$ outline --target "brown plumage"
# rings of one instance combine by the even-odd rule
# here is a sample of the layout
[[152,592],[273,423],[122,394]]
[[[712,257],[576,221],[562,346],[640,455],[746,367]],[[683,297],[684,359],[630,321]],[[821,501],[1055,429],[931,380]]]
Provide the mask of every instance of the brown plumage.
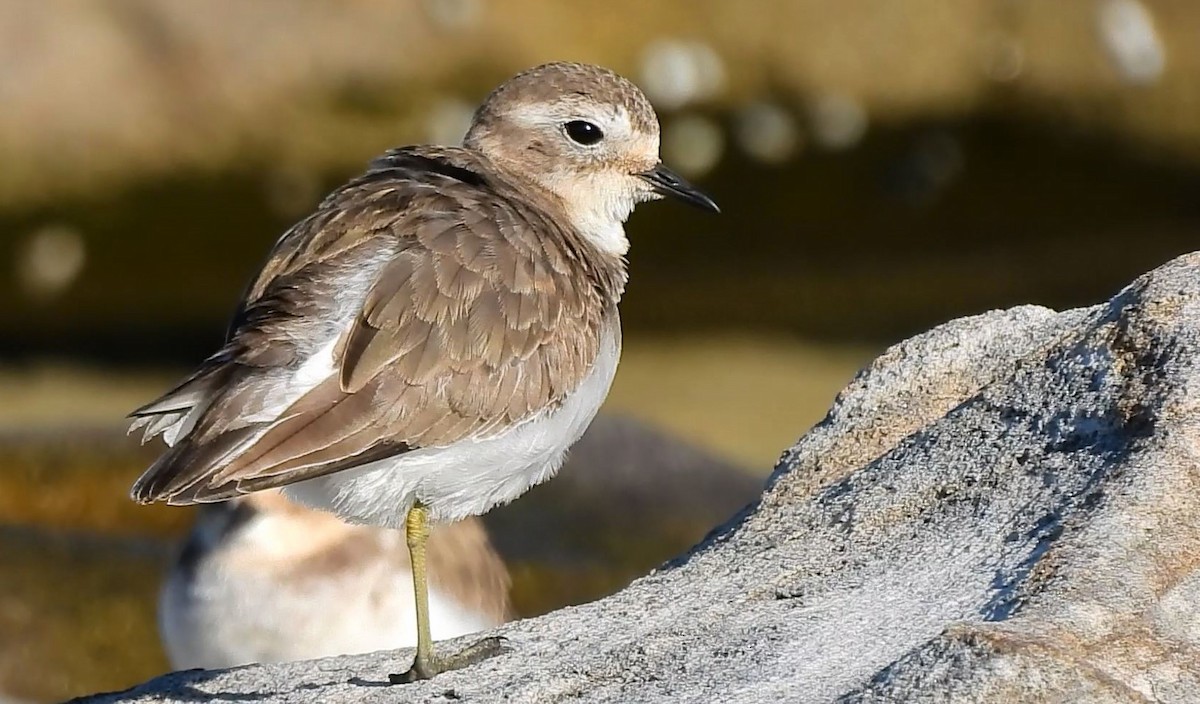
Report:
[[[395,515],[419,500],[445,519],[481,513],[551,475],[602,402],[619,356],[619,321],[616,308],[626,282],[624,221],[638,202],[670,195],[715,211],[712,201],[658,163],[659,125],[648,100],[633,84],[605,68],[556,62],[525,71],[496,89],[481,105],[461,147],[410,147],[392,150],[373,162],[366,173],[339,188],[277,242],[234,316],[225,345],[177,388],[132,414],[145,439],[161,435],[170,447],[133,486],[134,499],[182,504],[215,501],[395,458],[394,466],[414,467],[411,455],[420,454],[422,469],[394,487]],[[321,485],[322,495],[309,502],[367,522],[395,522],[368,478],[349,488]],[[453,471],[439,478],[430,452],[488,441],[490,448],[443,454]],[[502,465],[481,489],[466,488],[495,465]]]
[[493,92],[479,108],[460,148],[412,147],[390,151],[282,237],[243,299],[224,346],[176,389],[133,414],[148,438],[161,433],[170,448],[134,485],[137,501],[208,502],[285,484],[289,496],[352,520],[398,528],[402,519],[412,560],[418,650],[409,670],[388,680],[399,683],[427,678],[498,652],[502,642],[493,638],[447,659],[433,653],[426,571],[429,520],[456,520],[485,512],[552,476],[601,406],[616,372],[621,342],[617,305],[626,281],[624,222],[638,203],[670,195],[715,212],[715,203],[658,162],[659,128],[651,104],[632,83],[600,67],[558,62],[519,74]]
[[[520,192],[529,188],[489,163],[484,155],[464,148],[417,147],[394,150],[374,162],[368,172],[335,191],[309,216],[282,237],[248,291],[225,345],[182,385],[132,415],[144,420],[192,410],[204,403],[192,428],[145,473],[132,490],[136,501],[204,502],[309,478],[422,447],[441,446],[515,422],[558,403],[581,383],[596,356],[603,317],[617,303],[627,278],[622,258],[604,255],[568,224],[550,193],[534,202]],[[271,418],[255,421],[304,362],[333,339],[336,375],[321,381]]]

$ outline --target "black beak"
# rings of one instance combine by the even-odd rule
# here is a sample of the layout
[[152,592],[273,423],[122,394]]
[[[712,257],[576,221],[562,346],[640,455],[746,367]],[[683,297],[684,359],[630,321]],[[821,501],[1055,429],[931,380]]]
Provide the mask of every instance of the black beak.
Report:
[[720,209],[712,199],[681,177],[660,163],[652,170],[638,175],[651,184],[655,193],[665,196],[673,197],[692,205],[714,213],[719,213]]

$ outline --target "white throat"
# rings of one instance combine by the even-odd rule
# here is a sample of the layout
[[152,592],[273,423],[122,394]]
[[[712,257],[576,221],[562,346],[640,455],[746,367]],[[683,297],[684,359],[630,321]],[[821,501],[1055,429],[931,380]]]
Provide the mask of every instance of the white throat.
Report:
[[633,210],[637,200],[635,195],[629,191],[625,183],[613,183],[603,177],[584,180],[566,191],[564,199],[568,206],[568,215],[575,228],[603,253],[617,257],[626,255],[630,245],[624,229],[624,223]]
[[613,256],[624,256],[628,252],[630,245],[625,233],[623,221],[611,218],[597,217],[593,218],[573,218],[575,227],[594,245],[604,253]]

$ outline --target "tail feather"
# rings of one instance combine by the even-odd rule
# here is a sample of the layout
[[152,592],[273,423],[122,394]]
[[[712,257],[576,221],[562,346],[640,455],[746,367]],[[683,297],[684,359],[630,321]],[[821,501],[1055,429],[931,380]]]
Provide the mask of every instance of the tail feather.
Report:
[[167,446],[174,445],[178,438],[179,432],[187,416],[192,409],[187,408],[176,412],[167,412],[160,415],[144,415],[134,417],[128,430],[130,434],[138,430],[143,430],[141,444],[146,444],[155,437],[162,435]]
[[410,447],[378,437],[378,429],[372,427],[370,410],[376,400],[373,394],[350,395],[343,393],[336,375],[319,382],[296,382],[295,370],[279,369],[274,375],[233,365],[198,373],[157,400],[134,412],[130,431],[142,429],[145,441],[160,435],[169,448],[134,483],[130,496],[139,503],[166,502],[173,505],[217,502],[250,492],[289,484],[406,452]]
[[131,412],[128,417],[136,419],[149,416],[160,416],[166,414],[184,412],[200,404],[209,393],[213,385],[212,375],[207,373],[202,375],[198,374],[191,377],[153,401]]
[[224,464],[246,443],[254,438],[262,430],[261,426],[249,426],[219,433],[214,437],[199,441],[189,436],[170,448],[149,467],[135,483],[131,490],[131,498],[140,503],[146,504],[169,499],[171,503],[179,503],[178,496],[191,495],[192,499],[183,503],[220,500],[215,498],[200,498],[207,480],[211,478],[210,468]]
[[132,419],[128,432],[143,430],[142,445],[160,434],[167,445],[173,445],[190,431],[199,415],[212,399],[214,390],[218,389],[228,376],[228,370],[206,364],[182,382],[155,400],[133,411],[128,417]]

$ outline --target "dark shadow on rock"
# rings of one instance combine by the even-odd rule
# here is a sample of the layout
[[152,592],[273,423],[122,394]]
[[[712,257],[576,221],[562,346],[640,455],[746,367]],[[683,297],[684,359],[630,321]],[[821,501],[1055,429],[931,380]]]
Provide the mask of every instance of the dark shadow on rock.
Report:
[[[297,684],[294,688],[272,687],[258,692],[210,692],[203,689],[202,684],[215,679],[219,680],[231,673],[259,666],[247,665],[239,667],[215,670],[193,669],[170,673],[154,680],[157,684],[169,686],[174,702],[250,702],[267,701],[306,691],[319,691],[342,680],[321,683],[311,682]],[[145,693],[146,684],[128,690],[72,699],[65,704],[87,701],[91,704],[114,704]],[[350,683],[374,686],[372,682]]]

